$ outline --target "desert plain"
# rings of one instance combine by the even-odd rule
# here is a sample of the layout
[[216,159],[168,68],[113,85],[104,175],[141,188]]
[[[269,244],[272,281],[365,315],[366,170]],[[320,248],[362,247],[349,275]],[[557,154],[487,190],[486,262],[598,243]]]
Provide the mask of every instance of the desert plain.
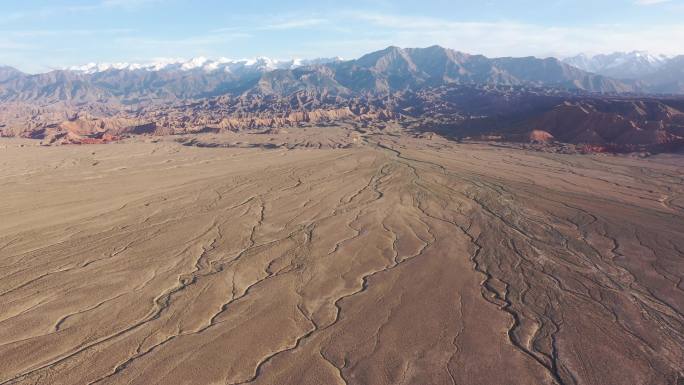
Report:
[[313,130],[251,134],[198,135],[184,138],[136,137],[112,144],[44,147],[26,139],[2,139],[0,148],[0,384],[512,384],[683,384],[684,372],[684,155],[664,154],[652,156],[555,154],[484,143],[458,143],[436,136],[414,136],[399,132],[358,133],[339,126]]

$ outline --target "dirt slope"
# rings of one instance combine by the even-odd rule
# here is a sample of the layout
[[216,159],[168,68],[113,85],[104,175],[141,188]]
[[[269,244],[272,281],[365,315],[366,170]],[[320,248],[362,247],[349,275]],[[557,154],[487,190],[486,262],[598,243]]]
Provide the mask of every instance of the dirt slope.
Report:
[[106,145],[43,148],[8,139],[0,141],[0,217],[0,384],[627,384],[676,384],[684,375],[684,178],[681,155],[640,158],[546,154],[496,147],[374,134],[349,149],[313,149],[198,148],[164,140],[154,144],[132,141]]

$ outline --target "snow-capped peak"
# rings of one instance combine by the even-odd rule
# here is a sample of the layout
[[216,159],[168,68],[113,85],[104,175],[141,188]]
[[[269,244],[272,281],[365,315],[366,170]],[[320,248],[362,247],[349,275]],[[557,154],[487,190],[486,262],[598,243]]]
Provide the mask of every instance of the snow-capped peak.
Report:
[[666,63],[670,58],[664,55],[654,55],[644,51],[633,51],[629,52],[617,52],[610,54],[600,54],[591,56],[583,54],[564,59],[564,62],[581,69],[607,76],[624,79],[636,79],[654,72]]
[[209,60],[206,58],[201,56],[199,57],[193,58],[187,61],[181,65],[181,69],[186,70],[190,70],[198,68],[203,68],[203,67]]
[[144,63],[129,63],[125,62],[115,63],[89,63],[84,65],[68,67],[67,70],[91,74],[113,70],[127,70],[131,71],[138,70],[151,71],[174,70],[186,71],[199,70],[210,72],[221,70],[228,72],[232,72],[236,70],[246,70],[269,71],[280,69],[290,69],[303,66],[329,63],[341,60],[339,57],[331,58],[305,59],[278,60],[265,57],[258,57],[251,59],[231,59],[223,57],[216,59],[211,59],[200,56],[188,60],[176,58],[164,58]]

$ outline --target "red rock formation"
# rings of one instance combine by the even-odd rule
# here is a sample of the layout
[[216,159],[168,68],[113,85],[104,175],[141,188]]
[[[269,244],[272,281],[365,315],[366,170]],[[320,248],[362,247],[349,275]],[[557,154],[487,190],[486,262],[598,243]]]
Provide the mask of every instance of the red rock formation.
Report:
[[551,141],[554,139],[553,135],[552,135],[546,131],[542,130],[532,130],[529,135],[529,139],[531,142],[546,143]]

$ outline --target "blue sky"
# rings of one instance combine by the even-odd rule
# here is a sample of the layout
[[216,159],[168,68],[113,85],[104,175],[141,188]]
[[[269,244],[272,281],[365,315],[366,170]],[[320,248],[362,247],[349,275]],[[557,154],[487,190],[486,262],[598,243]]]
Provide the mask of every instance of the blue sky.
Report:
[[594,53],[635,50],[644,50],[671,55],[684,53],[684,0],[486,0],[472,1],[450,0],[348,0],[344,1],[316,0],[285,1],[279,0],[236,1],[200,0],[51,0],[1,0],[0,5],[0,64],[10,65],[29,72],[39,72],[92,62],[147,62],[158,58],[225,57],[238,59],[265,56],[281,59],[339,56],[350,58],[391,45],[414,47],[438,44],[466,52],[497,56],[567,56],[581,52]]

